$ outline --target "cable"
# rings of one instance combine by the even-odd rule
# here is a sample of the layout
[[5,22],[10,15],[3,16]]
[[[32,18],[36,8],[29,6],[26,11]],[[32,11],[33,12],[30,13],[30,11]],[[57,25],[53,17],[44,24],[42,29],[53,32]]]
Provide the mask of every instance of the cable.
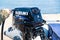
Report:
[[2,24],[1,33],[1,40],[3,40],[3,32],[5,20],[4,20]]

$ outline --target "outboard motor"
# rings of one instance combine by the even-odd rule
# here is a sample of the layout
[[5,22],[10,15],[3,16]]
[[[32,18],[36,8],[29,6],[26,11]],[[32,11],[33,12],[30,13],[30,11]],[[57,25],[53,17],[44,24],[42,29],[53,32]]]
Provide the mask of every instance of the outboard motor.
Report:
[[33,37],[33,39],[36,38],[39,34],[39,37],[40,35],[42,40],[47,40],[46,36],[42,27],[40,27],[44,24],[42,24],[44,21],[41,16],[40,11],[38,8],[34,7],[32,8],[16,8],[11,11],[13,11],[13,15],[15,20],[15,23],[13,23],[17,26],[15,27],[22,31],[23,35],[23,40],[32,40]]
[[[30,40],[34,39],[38,36],[42,37],[41,38],[41,40],[48,40],[48,36],[47,32],[48,32],[47,30],[45,34],[45,31],[42,26],[45,24],[42,24],[46,22],[42,19],[40,11],[37,7],[32,7],[34,8],[16,8],[12,10],[13,18],[13,24],[9,27],[7,31],[4,31],[4,34],[9,37],[13,39],[14,40]],[[2,30],[3,30],[3,29],[2,28]],[[21,36],[21,34],[22,34],[22,35]],[[3,39],[3,36],[2,37]]]

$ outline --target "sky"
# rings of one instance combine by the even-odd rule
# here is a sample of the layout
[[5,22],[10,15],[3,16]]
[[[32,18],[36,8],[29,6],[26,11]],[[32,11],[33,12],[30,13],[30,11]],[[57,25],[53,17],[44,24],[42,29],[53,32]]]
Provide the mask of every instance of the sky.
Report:
[[12,8],[23,7],[38,7],[41,11],[41,13],[60,13],[60,0],[0,0],[0,9],[7,8],[14,9]]

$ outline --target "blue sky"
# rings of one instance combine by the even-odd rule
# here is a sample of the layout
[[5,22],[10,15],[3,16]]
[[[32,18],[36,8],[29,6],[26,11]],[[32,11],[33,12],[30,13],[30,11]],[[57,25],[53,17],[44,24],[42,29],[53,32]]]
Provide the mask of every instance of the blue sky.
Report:
[[60,7],[59,3],[60,5],[60,0],[0,0],[0,9],[5,8],[9,8],[13,9],[11,8],[22,7],[38,7],[41,11],[41,13],[60,13]]

